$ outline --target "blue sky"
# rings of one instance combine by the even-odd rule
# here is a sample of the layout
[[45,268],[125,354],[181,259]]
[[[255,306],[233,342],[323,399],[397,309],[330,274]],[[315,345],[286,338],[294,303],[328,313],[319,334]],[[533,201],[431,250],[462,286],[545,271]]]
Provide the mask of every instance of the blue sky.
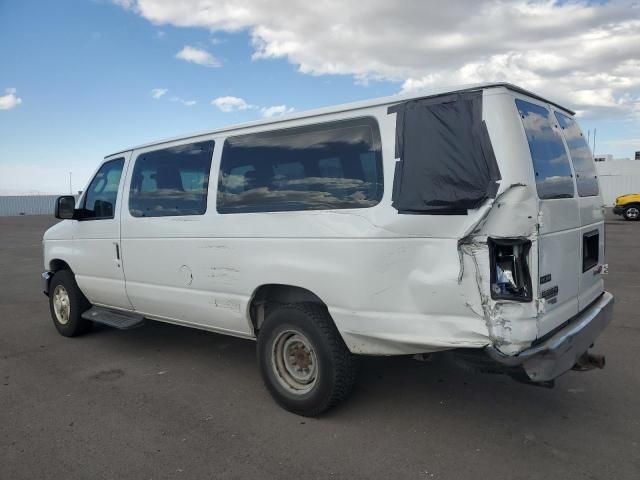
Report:
[[[265,13],[253,0],[212,2],[200,12],[206,2],[182,1],[168,8],[159,0],[63,0],[59,2],[0,0],[0,193],[67,192],[69,171],[73,171],[73,189],[82,189],[103,156],[121,148],[157,139],[260,118],[270,106],[280,110],[300,110],[386,95],[439,83],[454,84],[471,77],[477,81],[492,80],[497,74],[555,97],[583,112],[582,130],[598,128],[597,152],[629,157],[640,148],[638,123],[640,88],[623,80],[626,72],[634,73],[640,64],[638,49],[624,47],[635,37],[627,37],[609,47],[624,53],[615,65],[602,60],[602,67],[617,72],[609,84],[623,85],[615,90],[590,83],[575,87],[583,93],[570,97],[572,87],[554,89],[553,74],[542,75],[555,58],[542,58],[543,67],[518,54],[531,51],[521,39],[503,52],[488,43],[481,49],[469,48],[480,41],[463,37],[469,29],[460,24],[460,37],[451,38],[451,32],[427,39],[401,39],[383,30],[386,24],[407,22],[409,32],[411,18],[389,18],[393,13],[381,10],[374,21],[387,21],[378,29],[385,44],[361,30],[373,21],[352,16],[337,24],[334,17],[322,17],[326,9],[308,11],[297,1],[274,0]],[[579,3],[581,17],[576,20],[581,30],[603,28],[598,22],[618,22],[632,31],[628,18],[637,19],[638,9],[627,2],[617,8],[595,7]],[[176,57],[185,47],[199,63]],[[458,47],[462,53],[458,64],[449,60]],[[274,23],[269,14],[287,19],[286,23]],[[221,109],[211,102],[222,97],[237,97],[217,102]],[[154,89],[167,91],[154,99]],[[503,38],[485,39],[503,45]],[[505,30],[505,39],[516,36]],[[317,21],[318,29],[308,28]]]

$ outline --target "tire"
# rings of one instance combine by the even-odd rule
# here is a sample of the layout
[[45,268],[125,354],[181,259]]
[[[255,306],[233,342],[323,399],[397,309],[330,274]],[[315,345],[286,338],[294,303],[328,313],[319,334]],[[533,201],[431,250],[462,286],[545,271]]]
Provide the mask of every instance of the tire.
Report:
[[640,219],[640,205],[634,205],[636,204],[627,206],[623,212],[623,216],[625,220],[632,221],[636,221]]
[[55,273],[51,281],[49,291],[49,300],[50,310],[53,322],[56,328],[61,335],[68,337],[74,337],[85,333],[90,330],[93,324],[90,320],[83,319],[81,315],[92,306],[77,286],[73,273],[67,270],[62,270]]
[[325,306],[313,303],[285,304],[274,308],[267,316],[259,332],[257,346],[258,361],[263,381],[276,402],[285,409],[299,415],[312,417],[320,414],[344,400],[351,392],[357,373],[357,359],[348,351]]

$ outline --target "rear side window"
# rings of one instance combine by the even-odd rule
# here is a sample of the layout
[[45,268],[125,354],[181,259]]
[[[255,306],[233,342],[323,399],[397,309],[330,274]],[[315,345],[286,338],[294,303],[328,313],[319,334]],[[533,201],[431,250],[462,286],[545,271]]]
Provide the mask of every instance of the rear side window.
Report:
[[552,118],[549,110],[541,106],[521,100],[516,99],[516,104],[524,126],[534,167],[538,195],[540,199],[569,198],[574,197],[574,186],[570,164],[562,139],[558,130],[554,127],[555,123]]
[[374,206],[381,200],[383,189],[382,162],[379,131],[376,121],[371,117],[304,127],[232,137],[226,139],[222,155],[217,200],[217,210],[221,213],[236,213],[361,208]]
[[88,187],[86,193],[83,206],[84,210],[82,220],[93,219],[93,220],[114,218],[118,189],[125,159],[121,158],[106,162],[101,166]]
[[206,213],[208,183],[214,144],[213,140],[157,150],[140,155],[136,161],[132,176],[129,198],[129,211],[133,217],[150,217],[200,215]]
[[597,196],[599,192],[595,164],[589,147],[576,121],[572,118],[559,112],[554,112],[569,148],[571,160],[576,174],[576,182],[578,195],[582,197],[591,196]]

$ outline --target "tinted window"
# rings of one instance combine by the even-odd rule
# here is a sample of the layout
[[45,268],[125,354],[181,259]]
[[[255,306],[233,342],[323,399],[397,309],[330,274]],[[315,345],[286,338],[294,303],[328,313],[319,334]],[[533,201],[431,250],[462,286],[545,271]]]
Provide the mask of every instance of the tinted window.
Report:
[[135,217],[150,217],[196,215],[204,214],[206,210],[208,183],[214,144],[213,140],[173,147],[146,153],[137,158],[132,177],[129,200],[129,211]]
[[83,219],[106,219],[114,217],[118,189],[125,160],[121,158],[104,163],[95,175],[87,189],[84,201],[84,206]]
[[217,206],[219,213],[257,212],[357,208],[370,207],[378,203],[382,196],[383,188],[383,177],[378,124],[372,119],[353,120],[228,138],[223,149]]
[[591,151],[576,121],[572,118],[559,112],[554,112],[569,148],[571,160],[576,174],[576,182],[578,195],[582,197],[589,196],[595,196],[599,194],[596,170]]
[[555,128],[550,112],[544,107],[520,100],[516,100],[516,104],[523,122],[534,166],[538,196],[542,199],[561,198],[569,198],[574,196],[574,187],[570,163],[559,131]]

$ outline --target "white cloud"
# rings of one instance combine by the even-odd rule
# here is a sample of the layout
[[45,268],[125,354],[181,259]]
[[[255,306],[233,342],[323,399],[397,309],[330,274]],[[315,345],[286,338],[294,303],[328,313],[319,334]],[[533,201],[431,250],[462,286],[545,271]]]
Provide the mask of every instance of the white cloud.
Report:
[[270,118],[276,116],[284,115],[284,114],[293,112],[295,109],[292,107],[288,107],[285,105],[277,105],[279,106],[262,107],[261,112],[262,116],[266,118]]
[[226,113],[245,110],[255,110],[259,109],[262,117],[269,118],[293,112],[295,109],[292,107],[288,107],[285,105],[280,105],[265,107],[261,107],[257,105],[250,104],[242,98],[233,96],[221,96],[211,101],[211,104],[217,107],[221,111]]
[[229,112],[241,110],[253,109],[257,108],[256,106],[249,104],[243,99],[238,97],[230,96],[225,96],[219,97],[211,101],[211,104],[217,107],[220,111],[228,113]]
[[22,103],[22,99],[16,95],[17,91],[15,88],[5,88],[5,95],[0,95],[0,110],[9,110],[14,108],[18,105]]
[[151,95],[154,99],[158,99],[165,95],[168,91],[168,89],[162,88],[155,88],[150,91]]
[[216,67],[220,66],[220,62],[211,54],[205,50],[190,46],[184,46],[182,50],[178,52],[175,56],[176,58],[180,59],[200,65],[208,67]]
[[[177,96],[173,96],[168,100],[172,102],[177,102],[189,107],[194,105],[197,103],[196,100],[186,100]],[[167,94],[169,90],[165,88],[155,88],[150,91],[152,97],[155,99],[159,99]]]
[[168,99],[173,102],[177,102],[189,107],[195,105],[197,102],[194,100],[186,100],[180,97],[175,96]]
[[132,9],[135,5],[135,0],[111,0],[113,3],[126,9]]
[[352,75],[359,84],[381,79],[402,82],[405,90],[426,86],[438,86],[489,81],[509,81],[534,90],[589,114],[614,115],[637,113],[640,94],[640,6],[633,0],[614,0],[609,2],[533,0],[518,0],[507,2],[500,0],[419,1],[391,2],[387,0],[364,0],[360,2],[302,2],[291,0],[183,0],[176,2],[161,0],[117,0],[154,24],[204,28],[210,31],[247,31],[252,39],[255,59],[285,58],[305,73],[314,75],[333,74]]

